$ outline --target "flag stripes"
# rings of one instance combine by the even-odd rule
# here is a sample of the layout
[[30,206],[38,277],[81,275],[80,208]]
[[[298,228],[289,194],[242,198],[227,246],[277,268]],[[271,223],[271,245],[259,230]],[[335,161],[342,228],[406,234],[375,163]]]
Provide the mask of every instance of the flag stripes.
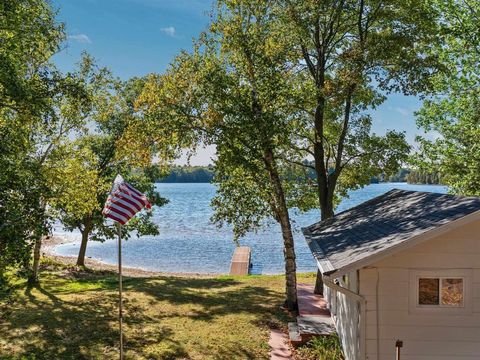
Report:
[[134,215],[145,207],[150,209],[151,205],[146,196],[125,181],[122,176],[117,175],[112,188],[111,192],[108,197],[103,210],[102,213],[105,217],[109,218],[123,225],[125,225]]

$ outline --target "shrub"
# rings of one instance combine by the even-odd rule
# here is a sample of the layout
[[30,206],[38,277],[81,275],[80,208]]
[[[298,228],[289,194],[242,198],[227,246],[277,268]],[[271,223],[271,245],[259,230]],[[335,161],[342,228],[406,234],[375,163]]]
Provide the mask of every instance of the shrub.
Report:
[[344,360],[340,342],[338,336],[324,336],[316,337],[311,340],[305,345],[297,349],[296,354],[297,359],[306,360]]

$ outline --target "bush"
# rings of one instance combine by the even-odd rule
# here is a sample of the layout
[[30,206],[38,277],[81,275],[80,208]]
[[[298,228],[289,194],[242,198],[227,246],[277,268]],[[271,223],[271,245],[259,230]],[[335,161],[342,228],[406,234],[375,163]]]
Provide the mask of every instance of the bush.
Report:
[[296,354],[297,359],[306,360],[344,360],[340,342],[338,336],[324,336],[316,337],[311,340],[305,345],[297,349]]

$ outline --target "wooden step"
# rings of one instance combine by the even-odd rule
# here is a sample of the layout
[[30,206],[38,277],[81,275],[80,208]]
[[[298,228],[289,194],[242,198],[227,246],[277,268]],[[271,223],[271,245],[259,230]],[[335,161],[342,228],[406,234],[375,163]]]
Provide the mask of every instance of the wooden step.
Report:
[[289,322],[288,325],[288,329],[290,344],[291,342],[292,346],[297,346],[303,344],[302,338],[297,324],[296,322]]
[[299,283],[297,286],[297,297],[299,313],[300,316],[321,315],[325,315],[330,316],[330,312],[328,308],[328,304],[326,300],[320,295],[314,293],[314,285]]
[[297,319],[297,325],[301,336],[306,335],[312,335],[323,336],[332,335],[335,331],[335,326],[333,321],[330,316],[298,316]]
[[329,336],[335,334],[335,328],[333,320],[329,317],[321,316],[297,316],[297,322],[292,322],[288,323],[289,335],[292,346],[296,347],[300,345],[304,344],[310,340],[315,337],[322,336]]
[[331,316],[326,300],[320,295],[314,294],[314,286],[309,284],[297,284],[297,296],[299,312],[296,323],[289,323],[289,329],[290,339],[292,346],[298,346],[307,342],[314,337],[321,336],[329,336],[335,333],[335,325]]

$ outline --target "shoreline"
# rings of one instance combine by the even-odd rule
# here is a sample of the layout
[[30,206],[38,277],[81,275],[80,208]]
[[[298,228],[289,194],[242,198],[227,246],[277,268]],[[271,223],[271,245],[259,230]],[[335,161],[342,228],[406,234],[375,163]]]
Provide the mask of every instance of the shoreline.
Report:
[[[75,239],[71,239],[57,235],[51,235],[44,238],[42,242],[41,257],[48,258],[68,266],[76,266],[76,256],[65,256],[56,254],[54,250],[57,245],[75,242]],[[228,274],[198,273],[178,272],[166,272],[150,270],[146,270],[141,268],[131,267],[122,267],[122,275],[130,277],[144,277],[167,276],[177,277],[200,278],[212,278],[222,276],[228,276]],[[99,260],[88,257],[85,257],[85,267],[95,270],[118,272],[118,266],[105,263]]]

